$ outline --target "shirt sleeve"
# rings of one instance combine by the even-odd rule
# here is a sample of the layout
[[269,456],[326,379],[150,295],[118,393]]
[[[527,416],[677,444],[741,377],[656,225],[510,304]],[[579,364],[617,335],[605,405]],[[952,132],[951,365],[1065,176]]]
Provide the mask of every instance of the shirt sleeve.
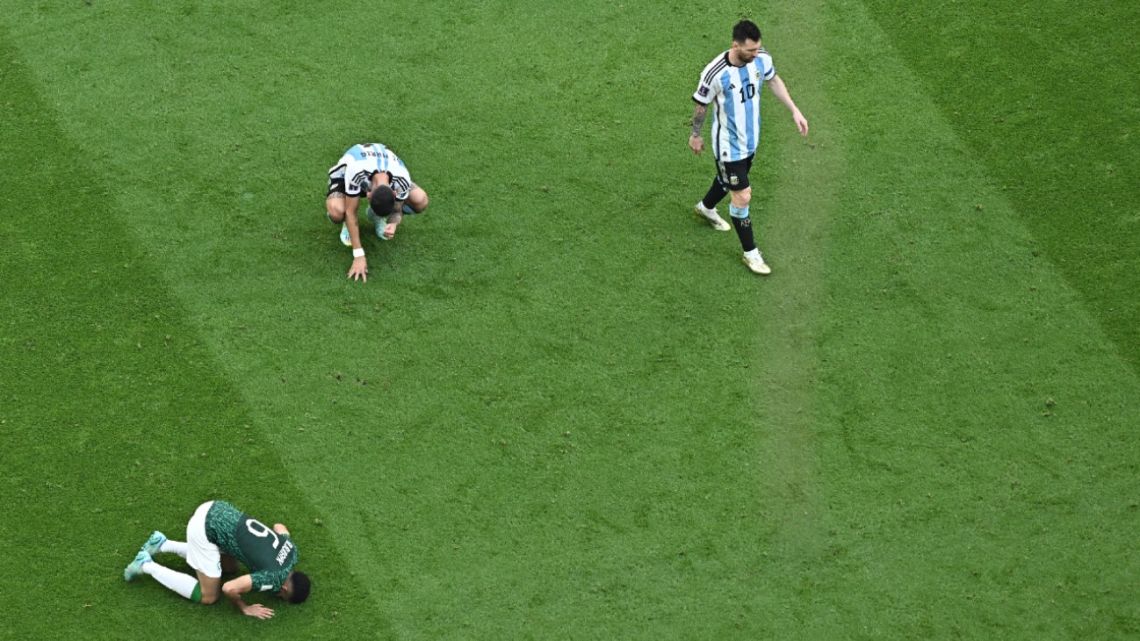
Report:
[[692,96],[692,99],[699,104],[706,105],[710,104],[714,97],[715,92],[715,88],[704,82],[703,77],[697,88]]
[[261,570],[251,573],[252,590],[255,592],[279,592],[288,576],[289,571],[281,569],[271,569],[269,570]]
[[372,173],[364,163],[354,162],[349,162],[345,171],[345,186],[346,195],[357,197],[367,190],[368,185],[370,185],[371,173]]
[[762,79],[765,81],[769,81],[773,79],[776,73],[771,56],[765,52],[760,56],[762,63]]

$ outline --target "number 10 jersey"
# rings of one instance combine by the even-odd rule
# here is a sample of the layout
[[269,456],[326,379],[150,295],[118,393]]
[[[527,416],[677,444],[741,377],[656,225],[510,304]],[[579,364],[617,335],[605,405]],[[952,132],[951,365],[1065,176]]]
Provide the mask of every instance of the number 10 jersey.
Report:
[[746,159],[755,153],[759,141],[761,124],[760,109],[760,90],[764,81],[771,80],[776,74],[770,54],[761,48],[755,59],[741,67],[732,66],[727,50],[707,65],[702,72],[698,86],[692,97],[694,101],[704,105],[714,103],[711,131],[712,149],[718,162],[730,162]]

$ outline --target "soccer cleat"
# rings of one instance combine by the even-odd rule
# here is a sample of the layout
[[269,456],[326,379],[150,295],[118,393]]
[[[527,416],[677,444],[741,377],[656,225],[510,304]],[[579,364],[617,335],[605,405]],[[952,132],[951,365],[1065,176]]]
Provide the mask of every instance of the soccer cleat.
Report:
[[753,255],[747,253],[743,255],[743,263],[754,273],[762,275],[767,275],[771,273],[771,269],[764,261],[761,255],[758,252]]
[[699,200],[694,207],[694,211],[696,215],[710,224],[715,229],[719,231],[729,231],[731,227],[724,219],[720,217],[715,208],[711,209],[706,208]]
[[140,549],[140,551],[152,556],[160,552],[163,544],[167,541],[167,537],[159,531],[154,531]]
[[123,575],[125,581],[129,582],[133,580],[143,573],[142,565],[145,563],[153,561],[151,557],[146,551],[140,551],[129,565],[125,569]]
[[387,223],[387,217],[377,217],[370,206],[366,211],[368,219],[373,223],[375,232],[378,238],[382,240],[388,240],[384,235],[384,228]]
[[340,240],[342,244],[348,247],[351,247],[351,237],[346,224],[342,224],[342,228],[340,232]]

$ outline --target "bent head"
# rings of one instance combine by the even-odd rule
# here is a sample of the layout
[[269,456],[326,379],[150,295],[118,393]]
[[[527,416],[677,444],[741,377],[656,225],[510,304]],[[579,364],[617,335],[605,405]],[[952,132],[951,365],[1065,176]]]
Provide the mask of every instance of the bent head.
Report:
[[742,20],[733,27],[733,35],[732,50],[734,54],[742,63],[747,64],[756,58],[761,47],[761,32],[756,24],[748,20]]
[[394,212],[396,200],[394,191],[387,185],[380,185],[373,189],[369,195],[369,203],[373,211],[380,216],[386,216]]
[[308,598],[311,588],[311,582],[308,576],[302,572],[294,571],[289,575],[278,594],[279,597],[293,604],[299,604],[304,602]]

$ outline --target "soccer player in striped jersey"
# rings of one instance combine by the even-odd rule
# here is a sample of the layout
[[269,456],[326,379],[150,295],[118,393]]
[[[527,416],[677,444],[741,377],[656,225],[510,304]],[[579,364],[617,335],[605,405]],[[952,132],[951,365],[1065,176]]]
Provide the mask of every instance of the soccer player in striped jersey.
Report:
[[714,209],[726,194],[731,194],[729,212],[744,253],[743,262],[754,273],[765,275],[771,273],[755,243],[749,212],[751,188],[748,176],[760,137],[761,128],[760,105],[760,89],[765,83],[777,98],[791,111],[794,122],[801,135],[808,136],[808,122],[794,103],[783,81],[776,73],[770,54],[761,47],[761,32],[752,21],[744,20],[734,25],[731,48],[713,59],[703,70],[697,88],[692,97],[696,103],[688,146],[698,155],[704,150],[704,142],[701,133],[709,105],[713,105],[711,128],[712,147],[717,173],[705,197],[695,205],[695,212],[717,230],[726,231],[731,228]]
[[362,194],[369,202],[368,216],[374,224],[377,236],[384,241],[393,238],[405,213],[422,213],[429,203],[428,194],[412,181],[406,165],[395,153],[381,143],[364,143],[355,145],[346,151],[335,165],[330,168],[326,201],[327,217],[335,224],[341,224],[340,240],[343,244],[352,248],[353,261],[347,276],[355,280],[367,281],[367,262],[360,238],[358,211]]
[[[309,595],[311,583],[306,575],[294,569],[298,559],[297,548],[285,526],[278,523],[271,528],[242,512],[226,501],[216,500],[200,504],[186,526],[186,541],[169,540],[162,532],[155,531],[143,545],[133,561],[124,569],[124,579],[129,582],[142,575],[149,575],[166,588],[191,601],[207,605],[216,602],[223,595],[245,615],[266,620],[274,615],[273,610],[259,603],[246,604],[241,596],[250,592],[269,592],[291,603],[303,603]],[[183,558],[195,572],[195,576],[174,570],[154,561],[153,556],[159,553],[174,554]],[[237,572],[239,562],[248,568],[249,573],[222,583],[222,572]]]

